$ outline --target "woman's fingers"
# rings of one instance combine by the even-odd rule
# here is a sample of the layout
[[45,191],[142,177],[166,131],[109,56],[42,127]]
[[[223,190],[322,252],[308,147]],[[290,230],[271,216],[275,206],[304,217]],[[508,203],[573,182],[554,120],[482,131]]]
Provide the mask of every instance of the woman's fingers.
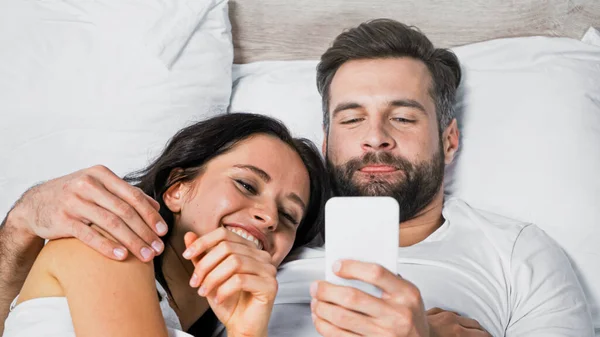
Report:
[[217,245],[218,244],[223,241],[229,241],[239,243],[247,246],[257,248],[253,243],[230,231],[223,227],[220,227],[200,237],[187,247],[183,254],[183,258],[190,260],[200,256]]
[[273,277],[264,277],[248,274],[235,274],[224,282],[217,288],[213,292],[212,300],[217,304],[224,302],[229,298],[241,292],[247,292],[255,295],[259,295],[263,294],[265,296],[262,300],[266,302],[272,301],[274,299],[278,289],[278,285],[276,279]]
[[202,296],[205,296],[219,287],[230,278],[237,274],[250,274],[266,278],[270,278],[274,279],[277,271],[275,267],[271,264],[258,261],[252,257],[241,255],[230,255],[226,258],[213,269],[208,272],[201,282],[197,282],[197,285],[201,285],[198,294]]
[[204,281],[204,277],[208,275],[208,273],[214,269],[227,258],[231,256],[247,256],[265,264],[270,264],[271,258],[269,254],[263,251],[259,251],[255,248],[250,247],[239,243],[228,241],[222,241],[213,248],[198,261],[195,265],[195,270],[190,283],[191,287],[196,287]]

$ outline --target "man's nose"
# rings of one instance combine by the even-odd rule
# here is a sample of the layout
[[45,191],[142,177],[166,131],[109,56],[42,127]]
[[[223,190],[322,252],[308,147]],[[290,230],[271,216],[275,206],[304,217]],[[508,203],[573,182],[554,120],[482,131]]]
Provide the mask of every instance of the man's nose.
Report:
[[364,151],[371,151],[390,150],[395,147],[396,144],[395,141],[387,131],[384,124],[380,122],[374,122],[369,127],[369,129],[364,138],[362,142],[362,147]]

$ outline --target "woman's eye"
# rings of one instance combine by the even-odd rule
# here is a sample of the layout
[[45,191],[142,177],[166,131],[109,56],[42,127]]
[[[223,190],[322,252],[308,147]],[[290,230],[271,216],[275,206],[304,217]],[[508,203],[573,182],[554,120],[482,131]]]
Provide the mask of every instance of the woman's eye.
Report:
[[296,225],[298,225],[298,222],[294,217],[287,213],[283,212],[282,211],[281,215],[289,221],[289,222],[295,226]]
[[236,180],[236,182],[250,193],[252,194],[256,194],[257,192],[255,188],[250,184],[247,183],[242,180]]

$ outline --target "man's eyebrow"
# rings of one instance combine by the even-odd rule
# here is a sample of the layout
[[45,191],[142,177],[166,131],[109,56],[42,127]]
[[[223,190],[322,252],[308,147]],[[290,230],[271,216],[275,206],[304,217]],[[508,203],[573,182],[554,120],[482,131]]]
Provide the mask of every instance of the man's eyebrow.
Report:
[[339,103],[335,108],[332,113],[332,118],[335,117],[336,114],[342,111],[347,110],[354,109],[363,108],[363,106],[355,102],[341,102],[343,103]]
[[[398,107],[405,107],[414,108],[421,111],[421,112],[426,113],[426,109],[422,104],[415,100],[411,99],[395,99],[397,100],[392,100],[388,102],[387,106]],[[335,108],[332,113],[332,119],[338,113],[345,110],[356,109],[364,108],[361,104],[354,102],[343,102],[338,104]]]
[[425,107],[422,104],[415,100],[409,99],[400,99],[398,100],[393,100],[388,103],[388,105],[395,107],[404,107],[417,108],[415,109],[422,111],[420,112],[426,113]]
[[271,177],[263,170],[255,166],[251,165],[246,165],[238,164],[233,167],[249,170],[256,174],[263,180],[267,183],[271,181]]

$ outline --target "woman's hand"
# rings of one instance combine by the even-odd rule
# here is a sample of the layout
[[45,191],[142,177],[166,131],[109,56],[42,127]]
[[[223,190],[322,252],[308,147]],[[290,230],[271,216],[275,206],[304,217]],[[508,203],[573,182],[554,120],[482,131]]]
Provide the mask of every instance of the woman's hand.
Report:
[[191,260],[196,268],[189,283],[193,287],[199,287],[198,294],[206,297],[217,318],[225,325],[229,336],[266,336],[269,321],[278,287],[276,276],[277,269],[271,262],[271,257],[269,253],[258,249],[255,244],[224,228],[221,227],[199,238],[195,233],[187,232],[184,238],[187,249],[184,253],[184,258]]

